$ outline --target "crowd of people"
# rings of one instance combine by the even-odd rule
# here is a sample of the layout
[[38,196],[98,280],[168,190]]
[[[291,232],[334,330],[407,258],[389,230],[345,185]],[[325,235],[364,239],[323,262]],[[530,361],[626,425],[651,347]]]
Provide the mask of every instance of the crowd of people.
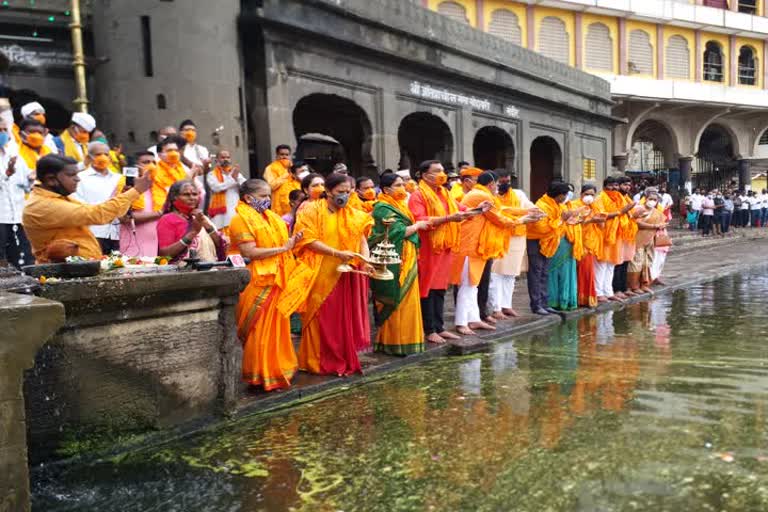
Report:
[[[44,109],[36,103],[23,106],[18,125],[4,117],[0,124],[0,164],[6,169],[0,182],[3,241],[1,258],[14,264],[57,262],[74,255],[93,260],[117,251],[126,257],[161,258],[180,264],[186,260],[218,261],[237,253],[246,260],[252,277],[237,306],[238,335],[243,343],[243,380],[266,390],[288,387],[297,371],[344,376],[361,371],[359,353],[372,350],[397,356],[423,352],[427,343],[439,344],[483,330],[494,330],[498,321],[519,316],[512,303],[517,278],[526,272],[531,313],[548,315],[646,293],[660,277],[670,242],[665,230],[672,214],[664,192],[648,186],[635,198],[629,177],[606,177],[600,190],[596,184],[584,184],[578,192],[570,184],[555,180],[535,203],[519,188],[515,174],[505,169],[485,170],[461,161],[456,172],[447,173],[439,160],[427,160],[414,169],[353,178],[342,162],[326,175],[318,174],[306,163],[294,160],[291,147],[279,144],[261,179],[246,179],[225,148],[213,154],[197,142],[196,125],[190,120],[160,129],[157,144],[128,159],[106,141],[90,114],[74,113],[70,127],[55,138],[45,128]],[[393,279],[379,279],[369,254],[386,237],[394,246],[400,261],[389,266]],[[445,318],[446,292],[454,291],[455,313],[452,330]],[[291,318],[301,320],[298,354],[291,335]],[[134,165],[139,175],[123,172]]]
[[686,197],[683,203],[685,209],[683,215],[691,231],[699,231],[705,236],[725,236],[733,229],[752,227],[764,227],[768,221],[768,190],[764,189],[760,192],[752,190],[748,191],[732,189],[728,189],[724,192],[718,189],[708,191],[696,188]]

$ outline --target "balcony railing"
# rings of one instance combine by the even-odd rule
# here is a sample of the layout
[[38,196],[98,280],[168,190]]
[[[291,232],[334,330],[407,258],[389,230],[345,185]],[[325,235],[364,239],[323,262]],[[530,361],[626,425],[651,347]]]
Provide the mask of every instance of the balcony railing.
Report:
[[738,12],[754,15],[758,13],[757,0],[703,0],[703,6],[725,9],[730,9],[730,3],[738,1]]

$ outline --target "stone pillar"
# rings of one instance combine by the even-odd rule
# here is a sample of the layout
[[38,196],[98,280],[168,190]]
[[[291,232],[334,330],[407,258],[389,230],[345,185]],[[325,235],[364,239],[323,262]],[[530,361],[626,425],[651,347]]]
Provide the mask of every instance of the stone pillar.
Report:
[[625,173],[628,160],[628,154],[621,154],[619,155],[613,155],[613,166],[616,167],[617,171],[621,173]]
[[0,510],[25,511],[30,507],[24,397],[22,392],[24,379],[24,371],[32,367],[38,350],[45,342],[64,322],[64,307],[61,303],[24,295],[0,293],[0,323],[5,331],[0,341]]
[[739,188],[743,190],[747,190],[751,189],[751,177],[750,160],[742,159],[738,161]]
[[535,31],[536,27],[535,20],[535,14],[534,7],[531,3],[526,6],[526,28],[527,32],[526,43],[526,48],[533,51],[536,51],[535,45],[536,37]]
[[680,173],[680,178],[681,186],[689,192],[691,191],[691,173],[693,157],[689,156],[679,158],[678,162],[678,166]]
[[665,63],[665,45],[664,24],[657,24],[656,27],[657,35],[656,48],[657,70],[657,80],[664,80],[665,69],[664,71]]
[[728,3],[729,7],[731,11],[738,12],[738,0],[730,0]]
[[[736,40],[736,36],[730,34],[729,39],[729,53],[728,68],[723,68],[723,73],[728,73],[728,77],[724,79],[723,83],[733,86],[738,85],[738,57]],[[760,80],[756,75],[755,80]]]
[[628,55],[627,50],[628,38],[625,18],[619,18],[618,23],[618,40],[619,62],[619,74],[624,75],[628,75]]
[[577,12],[575,15],[575,27],[574,32],[575,38],[575,42],[574,46],[575,50],[575,67],[578,69],[584,69],[583,38],[583,16],[581,12]]
[[694,47],[695,55],[695,82],[701,82],[703,78],[703,57],[702,38],[700,30],[695,30],[695,49]]

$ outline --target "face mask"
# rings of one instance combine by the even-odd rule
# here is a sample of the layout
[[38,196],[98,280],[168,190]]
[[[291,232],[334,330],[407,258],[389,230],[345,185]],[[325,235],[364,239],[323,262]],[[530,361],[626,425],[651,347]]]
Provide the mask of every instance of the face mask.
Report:
[[226,160],[222,160],[219,164],[221,168],[226,169],[230,168],[231,166],[231,161]]
[[34,120],[35,119],[44,125],[46,124],[46,118],[45,114],[35,114],[31,116]]
[[180,161],[180,154],[178,151],[174,150],[170,150],[165,153],[167,162],[172,165],[178,164]]
[[648,200],[646,203],[649,208],[655,208],[657,205],[658,204],[656,200]]
[[304,170],[297,174],[297,178],[300,180],[302,180],[311,173],[307,170]]
[[195,142],[196,141],[197,133],[195,130],[185,130],[182,135],[187,142],[191,144]]
[[566,196],[566,200],[564,201],[571,201],[573,197],[573,192],[571,191],[570,190]]
[[107,169],[110,163],[110,158],[106,155],[101,154],[94,157],[92,164],[93,168],[99,170],[103,170]]
[[586,195],[582,197],[582,202],[587,205],[591,205],[594,201],[595,197],[592,195]]
[[255,209],[259,213],[263,213],[271,207],[271,198],[264,199],[258,200],[253,199],[249,202],[250,206]]
[[435,184],[439,186],[440,186],[444,185],[447,181],[447,175],[446,173],[441,171],[435,177]]
[[[405,185],[405,188],[408,193],[412,193],[416,191],[417,187],[417,183],[413,180],[409,180]],[[445,183],[444,181],[443,184]]]
[[502,183],[498,185],[498,194],[500,195],[504,195],[510,190],[511,186],[509,183]]
[[340,208],[345,208],[347,205],[350,197],[349,193],[341,193],[337,195],[335,195],[333,200],[335,205]]
[[82,144],[87,144],[90,140],[90,134],[86,132],[82,131],[78,131],[75,136],[75,139]]
[[43,145],[44,141],[44,136],[39,133],[35,132],[27,135],[26,140],[27,145],[35,149],[39,148]]
[[324,185],[315,185],[310,188],[310,199],[316,199],[320,198],[325,191]]
[[292,166],[292,162],[290,158],[286,157],[283,157],[279,159],[279,162],[287,169],[291,167]]
[[188,215],[195,207],[189,205],[181,199],[177,197],[174,201],[173,205],[176,210],[184,215]]
[[100,142],[106,145],[108,145],[108,142],[106,138],[104,137],[97,137],[92,140],[95,142]]
[[151,164],[148,164],[143,167],[144,173],[149,173],[149,174],[153,179],[156,169],[156,165],[153,163],[149,163]]
[[371,188],[372,189],[368,189],[363,192],[362,196],[364,200],[369,201],[373,200],[376,198],[376,194],[375,190]]
[[393,188],[392,191],[391,196],[396,200],[404,200],[407,196],[408,194],[404,187],[396,187],[398,188]]
[[2,147],[6,145],[9,140],[9,136],[8,132],[0,132],[0,147]]

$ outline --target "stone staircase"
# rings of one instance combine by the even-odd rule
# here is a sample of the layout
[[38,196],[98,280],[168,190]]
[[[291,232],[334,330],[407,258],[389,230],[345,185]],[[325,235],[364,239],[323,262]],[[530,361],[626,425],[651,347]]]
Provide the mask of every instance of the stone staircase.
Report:
[[702,236],[699,231],[693,232],[686,229],[670,229],[668,232],[673,241],[672,253],[677,255],[704,250],[716,249],[721,246],[725,247],[749,241],[768,237],[768,229],[764,228],[742,228],[735,230],[732,229],[726,236],[717,236],[711,235],[706,237]]

